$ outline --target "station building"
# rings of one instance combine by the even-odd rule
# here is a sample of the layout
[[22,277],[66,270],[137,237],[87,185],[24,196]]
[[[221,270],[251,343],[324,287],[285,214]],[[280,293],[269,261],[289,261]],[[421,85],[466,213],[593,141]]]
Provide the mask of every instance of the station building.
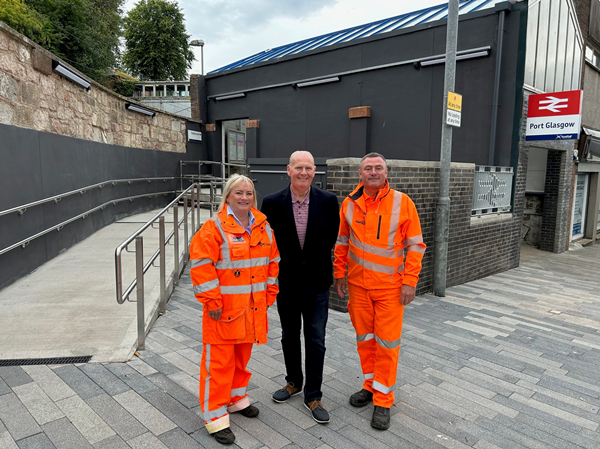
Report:
[[[381,152],[390,162],[390,183],[414,199],[423,222],[425,242],[429,246],[420,285],[425,291],[431,287],[435,236],[433,230],[437,193],[442,124],[447,3],[266,50],[191,80],[192,116],[204,121],[206,153],[214,160],[247,163],[261,197],[288,184],[285,168],[290,154],[297,149],[308,150],[314,155],[317,167],[316,185],[337,193],[341,201],[358,182],[358,161],[369,151]],[[569,0],[556,0],[523,2],[484,0],[460,1],[455,92],[462,95],[462,126],[453,130],[448,280],[449,286],[518,266],[520,246],[524,240],[547,251],[561,252],[569,247],[575,141],[524,141],[528,95],[535,93],[580,89],[584,43],[574,4]]]

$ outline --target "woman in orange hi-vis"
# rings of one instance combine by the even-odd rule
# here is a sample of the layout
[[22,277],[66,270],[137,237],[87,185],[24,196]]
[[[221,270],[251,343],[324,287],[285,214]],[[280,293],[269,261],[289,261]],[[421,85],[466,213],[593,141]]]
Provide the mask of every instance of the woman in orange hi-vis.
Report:
[[191,272],[194,294],[203,305],[203,350],[200,373],[200,403],[208,432],[221,444],[232,444],[236,439],[230,428],[229,413],[238,412],[247,417],[256,417],[260,410],[251,404],[246,391],[251,375],[247,368],[253,345],[266,343],[268,329],[267,308],[275,302],[278,289],[279,256],[273,232],[262,213],[256,209],[256,197],[253,183],[248,177],[234,174],[226,184],[218,214],[206,222],[192,240],[190,250]]
[[363,389],[350,397],[350,403],[355,406],[362,407],[373,401],[375,406],[370,426],[386,431],[390,424],[390,409],[393,404],[404,307],[414,299],[423,256],[426,247],[423,241],[419,217],[414,203],[406,194],[390,189],[387,179],[387,164],[385,158],[377,153],[369,153],[362,159],[359,171],[361,182],[353,192],[343,201],[340,212],[340,228],[335,248],[334,276],[337,293],[343,298],[346,292],[345,279],[347,269],[348,293],[348,310],[357,335],[357,345],[364,377]]

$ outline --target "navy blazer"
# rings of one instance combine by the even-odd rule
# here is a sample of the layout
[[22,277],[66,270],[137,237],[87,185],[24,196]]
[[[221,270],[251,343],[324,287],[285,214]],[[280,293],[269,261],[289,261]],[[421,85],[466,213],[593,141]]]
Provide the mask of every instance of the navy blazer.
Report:
[[293,212],[290,185],[282,190],[264,197],[261,208],[274,232],[281,259],[279,266],[279,283],[280,293],[285,294],[304,290],[310,293],[318,293],[329,289],[333,281],[332,249],[336,242],[339,229],[339,206],[336,194],[311,186],[310,192],[308,220],[305,238],[304,248],[300,247]]

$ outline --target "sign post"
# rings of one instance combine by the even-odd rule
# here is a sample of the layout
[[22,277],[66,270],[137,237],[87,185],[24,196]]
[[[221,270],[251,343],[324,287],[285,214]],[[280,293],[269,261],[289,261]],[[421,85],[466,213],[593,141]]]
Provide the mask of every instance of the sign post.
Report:
[[[452,142],[452,127],[445,120],[442,125],[441,140],[439,194],[436,206],[435,224],[433,292],[436,296],[445,297],[447,267],[448,257],[449,225],[450,199],[449,195]],[[452,102],[450,96],[455,87],[456,57],[459,8],[459,0],[450,0],[448,4],[448,12],[446,40],[446,53],[444,83],[444,99],[443,106],[447,112],[442,117],[447,120],[448,114],[448,104]]]
[[580,134],[583,90],[569,91],[530,95],[528,99],[528,105],[526,131],[526,141],[535,140],[557,140],[578,139]]

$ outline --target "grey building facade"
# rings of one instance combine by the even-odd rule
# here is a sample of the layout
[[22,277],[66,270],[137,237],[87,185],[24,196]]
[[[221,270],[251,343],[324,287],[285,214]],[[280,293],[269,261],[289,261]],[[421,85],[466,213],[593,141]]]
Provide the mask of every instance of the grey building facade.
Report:
[[[438,183],[442,125],[446,21],[442,15],[440,19],[251,64],[247,63],[192,79],[192,112],[204,122],[206,152],[215,161],[226,160],[232,154],[226,129],[230,121],[245,120],[245,154],[260,197],[286,185],[285,165],[291,152],[300,149],[311,151],[317,163],[317,183],[337,193],[341,201],[357,181],[358,158],[371,151],[378,151],[392,161],[391,184],[414,198],[424,223],[424,235],[429,248],[422,275],[421,292],[430,288],[434,239],[433,220]],[[462,95],[462,126],[454,130],[452,155],[453,167],[449,276],[449,286],[518,266],[528,153],[522,142],[522,129],[528,9],[526,3],[487,2],[487,8],[461,15],[459,23],[456,92]],[[472,210],[473,198],[478,195],[476,171],[481,167],[500,167],[511,172],[508,207],[504,209],[495,208],[492,200],[485,216]],[[344,310],[344,302],[334,307]]]

